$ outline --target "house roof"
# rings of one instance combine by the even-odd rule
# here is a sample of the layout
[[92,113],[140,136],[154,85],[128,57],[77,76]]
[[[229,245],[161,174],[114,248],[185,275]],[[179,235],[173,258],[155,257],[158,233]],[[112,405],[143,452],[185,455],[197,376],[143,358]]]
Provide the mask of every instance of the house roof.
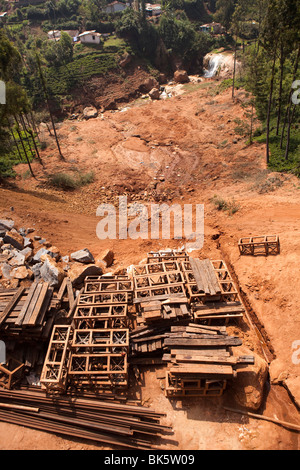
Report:
[[67,33],[69,36],[73,37],[77,37],[79,33],[79,31],[77,30],[62,30],[61,32]]
[[153,4],[147,3],[145,5],[147,10],[148,9],[161,9],[161,5],[159,4]]
[[93,35],[102,37],[101,36],[101,34],[97,32],[95,31],[97,30],[92,30],[94,31],[86,31],[78,35],[78,37],[80,37],[88,35]]
[[219,26],[221,27],[222,26],[221,23],[219,23],[211,22],[213,23],[201,25],[201,27],[206,27]]

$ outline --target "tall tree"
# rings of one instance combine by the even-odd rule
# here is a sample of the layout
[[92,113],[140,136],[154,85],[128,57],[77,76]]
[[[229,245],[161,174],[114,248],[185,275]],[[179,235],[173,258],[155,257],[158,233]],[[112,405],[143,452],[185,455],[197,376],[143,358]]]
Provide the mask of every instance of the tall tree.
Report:
[[60,158],[64,161],[64,157],[61,151],[59,140],[57,134],[53,115],[51,109],[50,101],[47,88],[46,83],[42,69],[40,59],[37,53],[36,55],[36,59],[42,85],[44,94],[46,101],[51,121],[54,134]]
[[232,17],[233,13],[234,13],[236,1],[234,0],[217,0],[216,5],[216,12],[214,16],[215,21],[221,23],[228,32],[229,30],[231,25]]

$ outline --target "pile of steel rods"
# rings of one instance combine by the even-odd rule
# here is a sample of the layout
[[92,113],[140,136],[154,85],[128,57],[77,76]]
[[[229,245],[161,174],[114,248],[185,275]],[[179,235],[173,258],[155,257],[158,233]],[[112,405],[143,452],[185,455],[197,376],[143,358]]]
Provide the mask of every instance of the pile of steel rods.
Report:
[[139,405],[129,405],[121,403],[113,403],[96,399],[92,400],[65,396],[51,397],[42,392],[34,392],[22,390],[0,390],[0,421],[6,422],[45,431],[94,441],[115,446],[145,450],[155,448],[154,440],[158,445],[162,434],[171,433],[171,427],[160,425],[160,418],[165,415],[157,413],[150,409]]

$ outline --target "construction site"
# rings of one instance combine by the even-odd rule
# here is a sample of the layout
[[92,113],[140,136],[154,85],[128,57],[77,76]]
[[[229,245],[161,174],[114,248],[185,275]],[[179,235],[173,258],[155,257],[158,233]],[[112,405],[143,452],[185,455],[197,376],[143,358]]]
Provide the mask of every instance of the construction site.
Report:
[[[260,157],[264,146],[258,143],[246,149],[242,140],[223,146],[225,135],[235,139],[231,115],[242,115],[240,104],[232,101],[228,91],[208,102],[207,88],[200,88],[188,94],[179,95],[168,102],[159,101],[122,112],[109,112],[94,120],[76,123],[76,133],[68,132],[71,124],[66,121],[59,131],[66,162],[61,163],[54,151],[42,169],[37,161],[32,164],[38,179],[23,180],[21,164],[15,187],[1,187],[0,254],[1,273],[0,306],[0,338],[6,361],[1,356],[0,429],[1,449],[71,449],[192,451],[202,449],[297,449],[299,445],[299,369],[296,342],[299,338],[297,306],[299,289],[297,232],[299,225],[297,178],[280,176],[282,184],[267,192],[258,191],[272,179]],[[186,250],[185,240],[144,240],[98,240],[96,210],[100,202],[114,203],[119,195],[127,195],[128,201],[198,203],[205,204],[204,248],[190,252]],[[68,170],[75,158],[79,169],[93,167],[97,172],[94,184],[73,192],[61,192],[43,185],[43,171]],[[237,211],[217,210],[215,194],[236,203]],[[85,137],[99,144],[98,154],[86,159],[90,145]],[[200,156],[194,152],[201,140],[203,144]],[[199,108],[206,117],[199,122]]]
[[[135,265],[119,270],[118,274],[102,273],[102,268],[91,263],[93,256],[88,249],[79,250],[70,257],[83,265],[77,278],[68,275],[61,277],[55,259],[59,256],[53,247],[33,249],[33,242],[29,235],[15,229],[13,220],[0,220],[3,235],[1,262],[3,267],[23,263],[22,255],[27,259],[22,268],[34,271],[37,280],[31,281],[16,267],[15,279],[22,279],[19,287],[0,290],[0,326],[2,344],[5,344],[5,362],[1,364],[0,419],[4,422],[115,446],[119,448],[146,450],[168,448],[168,441],[172,442],[173,427],[161,423],[168,415],[145,406],[132,392],[144,379],[145,368],[154,371],[162,395],[172,402],[187,399],[221,397],[237,382],[239,386],[239,374],[258,374],[262,371],[254,368],[257,354],[244,354],[242,330],[247,326],[254,329],[239,291],[224,260],[192,258],[186,251],[170,249],[149,252],[146,259]],[[257,255],[271,256],[280,254],[280,245],[278,236],[265,236],[239,240],[237,248],[242,255]],[[113,252],[106,251],[101,262],[108,267],[112,264]],[[267,364],[270,358],[263,342],[261,350]],[[37,236],[35,242],[45,246],[45,241]],[[262,395],[266,379],[266,374],[260,385]]]

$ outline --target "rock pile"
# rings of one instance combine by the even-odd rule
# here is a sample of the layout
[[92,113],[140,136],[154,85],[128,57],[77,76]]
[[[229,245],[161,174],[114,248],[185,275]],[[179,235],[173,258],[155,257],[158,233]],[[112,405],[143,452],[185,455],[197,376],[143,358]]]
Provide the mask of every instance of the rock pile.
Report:
[[22,228],[16,229],[14,220],[8,219],[0,219],[0,284],[2,288],[17,288],[22,281],[41,281],[48,282],[51,287],[58,287],[61,283],[64,277],[68,276],[71,280],[74,286],[79,285],[86,275],[100,275],[104,273],[106,269],[113,264],[114,256],[112,251],[106,250],[95,257],[86,247],[68,255],[62,255],[57,247],[40,236],[35,234],[35,228]]

